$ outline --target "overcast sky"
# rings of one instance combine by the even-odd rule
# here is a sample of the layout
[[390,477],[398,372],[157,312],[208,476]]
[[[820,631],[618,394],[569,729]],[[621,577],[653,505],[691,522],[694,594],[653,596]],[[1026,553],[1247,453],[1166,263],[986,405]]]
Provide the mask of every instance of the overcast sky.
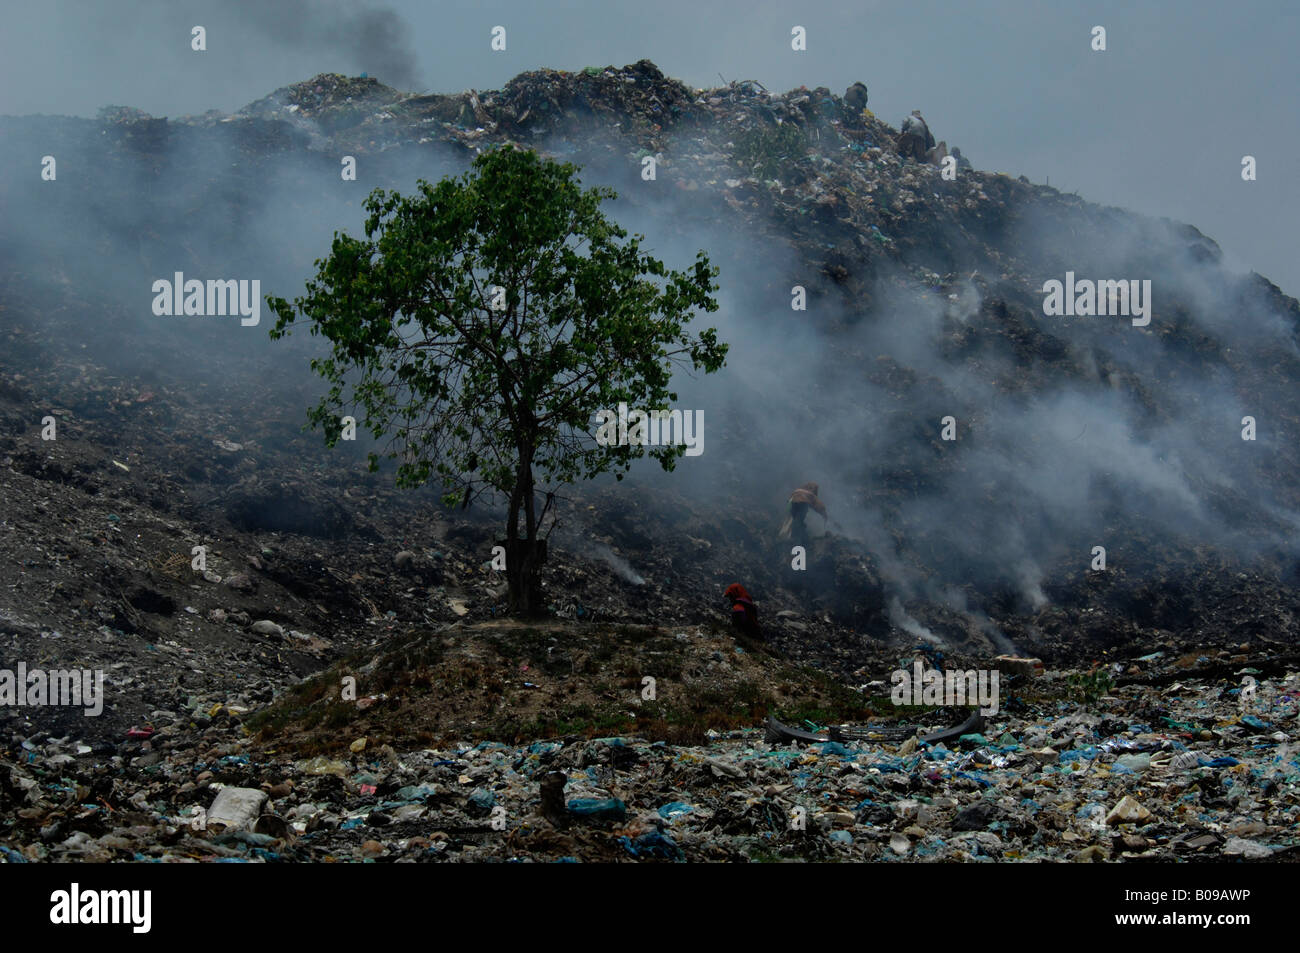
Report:
[[[870,86],[870,108],[895,127],[912,108],[921,108],[937,137],[961,148],[978,169],[1026,175],[1098,202],[1192,223],[1218,242],[1236,267],[1262,272],[1292,295],[1300,294],[1295,222],[1300,219],[1300,68],[1300,3],[1295,0],[1195,0],[1088,2],[1069,0],[821,0],[799,3],[776,0],[600,0],[487,2],[326,0],[4,0],[0,34],[0,113],[92,115],[104,104],[131,105],[158,116],[233,110],[282,86],[322,72],[368,73],[394,85],[435,92],[498,88],[518,72],[544,67],[571,69],[652,59],[667,74],[699,87],[736,79],[757,79],[772,91],[824,85],[841,94],[856,79]],[[1258,159],[1258,182],[1241,181],[1241,159],[1249,153]],[[807,29],[807,52],[792,51],[789,34],[796,23]],[[507,28],[507,51],[490,50],[490,30],[498,24]],[[1092,52],[1090,31],[1096,24],[1107,28],[1107,51]],[[207,28],[207,52],[190,50],[192,26]]]

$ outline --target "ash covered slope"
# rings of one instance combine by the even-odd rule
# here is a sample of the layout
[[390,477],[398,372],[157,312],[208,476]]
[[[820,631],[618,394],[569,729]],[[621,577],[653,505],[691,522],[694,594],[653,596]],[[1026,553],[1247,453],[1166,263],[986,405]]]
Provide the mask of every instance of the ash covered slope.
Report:
[[[560,601],[596,605],[606,618],[707,615],[724,583],[741,577],[758,593],[782,647],[847,671],[863,661],[869,639],[932,637],[977,650],[1015,646],[1052,654],[1177,637],[1212,642],[1294,638],[1294,530],[1297,507],[1296,303],[1262,278],[1228,273],[1214,244],[1191,227],[1143,218],[1000,175],[964,168],[949,182],[936,166],[901,156],[899,132],[823,89],[772,95],[753,82],[692,90],[643,61],[630,67],[524,73],[498,91],[410,97],[372,80],[326,75],[280,90],[234,114],[156,120],[122,108],[95,121],[36,117],[0,120],[5,366],[5,451],[29,477],[60,452],[34,438],[38,409],[57,404],[79,420],[78,438],[128,456],[144,504],[256,549],[267,534],[354,536],[362,526],[324,502],[288,524],[276,521],[284,496],[363,496],[359,453],[327,455],[294,433],[319,385],[304,371],[310,340],[276,345],[232,318],[157,318],[149,310],[156,277],[260,278],[263,293],[295,294],[336,228],[358,231],[364,194],[462,170],[476,151],[511,140],[584,165],[584,182],[613,184],[622,196],[610,210],[675,265],[705,247],[722,269],[721,337],[733,344],[728,369],[710,381],[681,381],[681,405],[705,411],[706,452],[666,478],[644,469],[627,485],[576,489],[551,577]],[[1077,278],[1150,281],[1150,324],[1139,328],[1128,317],[1044,316],[1043,282]],[[791,487],[818,479],[839,526],[813,545],[809,572],[795,575],[774,533]],[[576,570],[601,545],[614,548],[647,585]],[[386,502],[366,525],[386,565],[402,521]],[[35,183],[31,154],[59,157],[58,182]],[[491,613],[493,586],[473,584],[470,613]],[[343,155],[358,158],[357,182],[340,179]],[[1107,549],[1107,572],[1088,572],[1097,545]],[[807,291],[807,311],[791,310],[794,285]],[[1257,419],[1257,440],[1241,440],[1244,416]],[[215,439],[247,448],[234,464]],[[957,440],[941,438],[950,415]]]

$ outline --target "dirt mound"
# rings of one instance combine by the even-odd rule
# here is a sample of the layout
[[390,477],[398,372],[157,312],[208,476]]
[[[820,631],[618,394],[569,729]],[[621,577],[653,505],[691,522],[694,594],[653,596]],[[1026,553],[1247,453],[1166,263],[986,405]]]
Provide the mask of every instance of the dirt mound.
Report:
[[[382,737],[399,749],[466,739],[514,742],[572,735],[590,736],[636,732],[652,739],[704,744],[710,733],[762,722],[770,712],[800,724],[805,717],[824,720],[859,718],[871,712],[873,702],[812,669],[793,665],[758,643],[739,643],[722,626],[670,628],[608,623],[528,623],[504,619],[477,623],[463,623],[389,640],[377,650],[355,654],[298,686],[248,723],[264,745],[311,754],[342,752],[356,735]],[[356,687],[348,699],[346,678]]]

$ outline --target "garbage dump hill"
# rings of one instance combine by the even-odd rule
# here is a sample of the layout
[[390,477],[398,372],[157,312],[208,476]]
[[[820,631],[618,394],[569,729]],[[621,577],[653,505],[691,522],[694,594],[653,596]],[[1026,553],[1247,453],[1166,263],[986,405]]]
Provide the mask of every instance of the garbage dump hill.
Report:
[[[410,95],[370,78],[323,74],[229,113],[160,118],[115,105],[94,118],[0,117],[0,464],[3,657],[38,667],[104,670],[104,712],[48,707],[0,707],[0,853],[7,859],[766,859],[1177,858],[1294,856],[1297,567],[1297,304],[1263,276],[1232,272],[1214,242],[1189,225],[1146,218],[973,166],[952,147],[880,121],[854,90],[769,91],[751,80],[695,90],[642,63],[524,73],[501,89]],[[435,489],[396,492],[389,471],[366,472],[366,442],[329,451],[299,426],[322,386],[306,369],[313,341],[266,342],[266,316],[159,317],[150,310],[158,278],[260,278],[262,294],[296,295],[335,230],[359,231],[365,194],[464,171],[474,154],[507,141],[533,147],[620,191],[611,209],[676,266],[704,247],[719,266],[729,367],[713,381],[681,381],[682,403],[707,410],[707,451],[666,477],[647,471],[567,490],[544,575],[555,618],[531,627],[502,620],[506,585],[486,557],[501,528],[498,511],[447,511]],[[766,743],[758,726],[768,714],[798,725],[893,718],[887,679],[921,647],[972,670],[1009,651],[1042,658],[1047,676],[1007,675],[1003,707],[984,730],[941,749],[885,737],[800,751]],[[806,568],[795,571],[779,530],[791,490],[817,479],[834,523],[812,516]],[[1128,313],[1048,312],[1044,284],[1126,281]],[[755,596],[767,645],[744,645],[726,627],[722,589],[739,579]],[[908,712],[913,728],[940,728],[956,711]],[[56,158],[57,178],[36,181],[31,156]],[[786,818],[801,805],[816,837],[799,838]],[[505,808],[511,840],[487,826],[494,808]],[[1239,694],[1244,675],[1259,681],[1248,712]],[[220,819],[208,832],[191,825],[198,809]]]
[[[147,311],[157,277],[262,275],[262,292],[295,292],[336,227],[356,228],[369,187],[409,188],[414,179],[461,171],[475,152],[511,140],[581,163],[589,181],[612,181],[622,194],[614,209],[673,253],[707,246],[722,269],[724,337],[734,347],[722,390],[682,390],[729,425],[710,431],[710,451],[666,481],[641,473],[628,494],[599,485],[576,490],[570,546],[633,564],[646,586],[613,573],[614,587],[585,593],[606,615],[714,603],[717,589],[741,577],[784,617],[777,627],[789,650],[852,672],[865,640],[931,638],[947,644],[1069,653],[1180,636],[1293,638],[1297,486],[1295,302],[1261,276],[1229,272],[1215,243],[1190,226],[1148,219],[974,167],[941,141],[919,159],[903,133],[826,88],[771,93],[752,80],[693,90],[644,61],[631,66],[525,72],[498,90],[411,96],[372,79],[326,74],[279,90],[235,113],[155,119],[129,107],[106,107],[98,118],[6,117],[0,192],[8,399],[53,402],[72,423],[146,469],[113,478],[153,480],[150,503],[238,528],[376,543],[385,537],[338,493],[358,475],[302,440],[297,414],[319,391],[293,341],[273,351],[259,329],[211,319],[160,319]],[[812,542],[807,572],[793,575],[774,537],[789,491],[813,475],[827,488],[840,529]],[[1044,315],[1044,281],[1151,281],[1150,316]],[[28,446],[30,409],[12,413],[7,440],[42,473],[64,445]],[[33,146],[62,160],[60,177],[37,190],[15,171]],[[359,159],[359,182],[340,179],[340,157]],[[1258,440],[1243,441],[1244,417],[1256,421]],[[793,286],[806,294],[806,310],[791,310]],[[1109,569],[1092,569],[1100,545]]]

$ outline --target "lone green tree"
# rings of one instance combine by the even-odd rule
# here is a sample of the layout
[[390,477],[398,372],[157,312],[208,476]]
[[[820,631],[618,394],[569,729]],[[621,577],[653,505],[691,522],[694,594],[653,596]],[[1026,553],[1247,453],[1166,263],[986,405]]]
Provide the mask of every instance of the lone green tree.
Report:
[[613,190],[580,187],[575,166],[546,160],[531,151],[506,146],[479,155],[466,175],[432,184],[422,180],[412,198],[378,189],[366,200],[365,240],[335,232],[329,256],[316,262],[317,274],[294,302],[268,297],[277,319],[270,336],[279,339],[302,317],[332,344],[328,354],[310,362],[330,388],[307,416],[332,448],[341,436],[343,415],[350,414],[380,442],[368,461],[373,472],[381,455],[397,460],[396,485],[414,488],[436,479],[448,505],[466,505],[482,493],[495,491],[507,500],[506,561],[510,611],[534,615],[545,609],[540,572],[546,551],[539,532],[556,487],[612,470],[620,480],[634,458],[648,452],[668,471],[686,448],[680,443],[653,447],[598,444],[592,429],[596,413],[624,402],[633,408],[660,409],[678,396],[668,388],[676,366],[713,373],[723,365],[727,349],[712,327],[692,336],[686,329],[696,311],[717,311],[715,269],[701,250],[688,271],[673,271],[640,249],[643,236],[630,235],[600,211]]

